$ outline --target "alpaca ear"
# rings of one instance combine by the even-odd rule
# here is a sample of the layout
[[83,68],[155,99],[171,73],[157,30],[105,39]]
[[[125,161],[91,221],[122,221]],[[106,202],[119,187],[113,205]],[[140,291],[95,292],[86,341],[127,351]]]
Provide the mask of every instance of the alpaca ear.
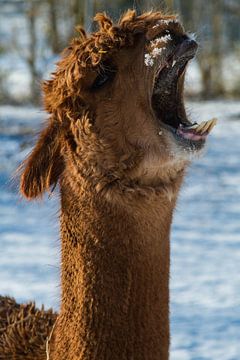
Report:
[[41,133],[37,142],[32,152],[22,165],[23,170],[20,183],[20,191],[26,198],[31,199],[39,197],[46,191],[51,189],[51,187],[56,185],[64,167],[64,163],[60,147],[60,138],[59,131],[54,123],[50,123],[50,125]]

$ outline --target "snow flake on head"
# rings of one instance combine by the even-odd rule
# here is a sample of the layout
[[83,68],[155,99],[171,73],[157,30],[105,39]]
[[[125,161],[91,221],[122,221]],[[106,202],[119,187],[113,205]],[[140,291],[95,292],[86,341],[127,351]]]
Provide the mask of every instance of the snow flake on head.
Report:
[[167,43],[167,42],[172,40],[172,38],[170,34],[167,34],[163,36],[155,39],[151,41],[151,44],[154,46],[159,44],[160,43]]
[[152,29],[157,28],[162,25],[176,24],[180,22],[176,19],[161,19],[163,20],[158,20],[156,24],[152,27],[154,28]]
[[146,53],[145,55],[144,62],[147,67],[150,67],[148,66],[152,67],[154,64],[153,56],[150,54]]
[[180,22],[176,19],[161,19],[163,20],[159,20],[158,23],[157,21],[158,25],[168,25],[172,23],[175,24]]
[[147,53],[146,52],[144,61],[145,65],[149,67],[150,66],[152,67],[154,64],[154,59],[160,56],[166,48],[167,47],[161,47],[162,44],[168,44],[166,43],[172,40],[172,39],[170,34],[166,34],[165,36],[159,37],[155,39],[150,42],[150,46],[149,53]]
[[152,54],[153,58],[157,58],[156,57],[161,55],[162,51],[166,49],[165,47],[161,48],[155,48],[152,50]]

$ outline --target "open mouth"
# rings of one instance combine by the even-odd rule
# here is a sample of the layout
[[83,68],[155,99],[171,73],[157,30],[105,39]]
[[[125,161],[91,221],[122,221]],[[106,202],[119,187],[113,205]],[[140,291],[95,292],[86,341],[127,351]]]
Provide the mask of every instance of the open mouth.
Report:
[[161,125],[172,133],[176,140],[186,147],[193,149],[200,149],[204,144],[207,136],[216,123],[215,119],[198,124],[196,123],[192,123],[187,119],[183,97],[185,71],[188,63],[195,55],[197,48],[197,43],[186,36],[184,36],[180,43],[177,44],[172,54],[168,56],[165,66],[161,68],[155,79],[152,100],[152,106],[156,116]]

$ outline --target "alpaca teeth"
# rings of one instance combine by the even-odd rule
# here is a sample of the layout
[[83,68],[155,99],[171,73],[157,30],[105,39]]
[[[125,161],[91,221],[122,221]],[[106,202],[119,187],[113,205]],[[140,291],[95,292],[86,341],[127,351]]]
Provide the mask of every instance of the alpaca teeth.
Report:
[[207,132],[208,133],[211,126],[211,121],[207,122],[206,123],[206,124],[203,130],[202,129],[202,133]]
[[208,132],[210,132],[216,124],[217,123],[217,119],[215,118],[213,118],[213,119],[209,121],[211,122],[208,129]]
[[214,118],[208,121],[205,121],[203,122],[195,129],[197,133],[199,133],[204,134],[202,133],[207,132],[209,133],[216,124],[217,120],[217,119]]
[[200,133],[204,132],[205,127],[207,123],[208,122],[204,121],[203,122],[202,121],[196,129],[197,132]]

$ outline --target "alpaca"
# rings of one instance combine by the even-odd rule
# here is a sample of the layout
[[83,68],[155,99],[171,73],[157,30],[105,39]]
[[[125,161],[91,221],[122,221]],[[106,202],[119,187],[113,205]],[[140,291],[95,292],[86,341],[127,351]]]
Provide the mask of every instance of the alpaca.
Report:
[[[97,14],[95,18],[99,25],[99,30],[89,35],[79,28],[79,35],[64,52],[56,70],[51,79],[43,84],[45,108],[51,115],[32,152],[23,165],[21,181],[21,192],[28,199],[40,198],[45,191],[52,191],[59,181],[61,204],[60,226],[61,230],[61,304],[59,314],[47,342],[47,358],[53,360],[131,360],[167,360],[169,356],[169,271],[170,244],[169,236],[174,208],[189,160],[189,153],[198,152],[204,145],[207,135],[215,124],[215,120],[193,125],[187,118],[183,101],[184,76],[187,64],[195,55],[197,48],[196,42],[188,37],[176,16],[167,16],[160,12],[151,12],[137,16],[135,11],[128,10],[115,25],[105,14]],[[32,359],[45,359],[37,349]],[[19,354],[14,359],[23,359]]]

